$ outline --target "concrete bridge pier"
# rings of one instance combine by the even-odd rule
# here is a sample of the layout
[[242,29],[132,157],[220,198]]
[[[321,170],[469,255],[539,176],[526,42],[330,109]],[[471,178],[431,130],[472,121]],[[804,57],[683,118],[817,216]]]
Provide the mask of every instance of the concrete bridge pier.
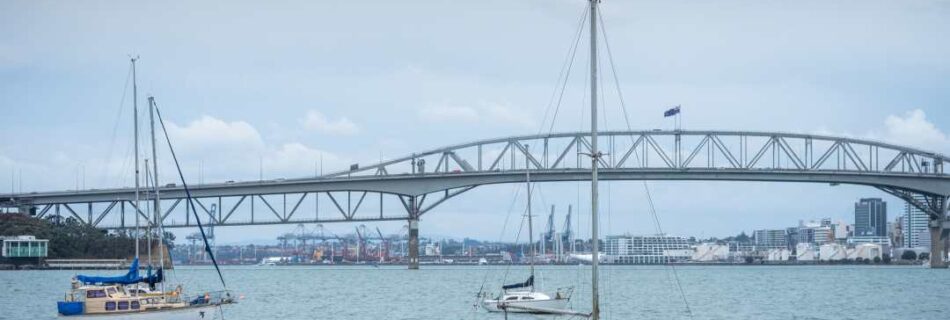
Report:
[[938,208],[938,216],[930,221],[929,229],[931,238],[930,263],[930,268],[948,268],[947,264],[944,260],[947,256],[947,248],[946,244],[950,230],[948,227],[947,215],[950,208],[950,196],[947,196],[942,199],[941,208]]
[[947,265],[943,258],[946,257],[946,253],[944,245],[944,239],[942,238],[943,230],[941,221],[933,220],[935,221],[931,221],[930,232],[931,239],[930,258],[930,268],[939,269],[947,268]]
[[408,221],[409,228],[408,233],[408,249],[409,259],[408,270],[419,270],[419,229],[418,222],[419,210],[417,201],[417,197],[413,196],[410,200],[409,206],[410,210],[409,214],[410,218]]
[[409,219],[409,238],[408,242],[409,264],[408,269],[413,270],[419,270],[419,240],[418,219]]

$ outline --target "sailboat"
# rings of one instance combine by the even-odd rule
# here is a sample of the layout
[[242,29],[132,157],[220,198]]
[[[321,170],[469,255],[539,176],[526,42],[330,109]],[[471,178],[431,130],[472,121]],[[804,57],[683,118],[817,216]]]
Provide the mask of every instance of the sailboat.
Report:
[[[210,246],[199,217],[192,204],[191,208],[205,244],[205,249],[209,254],[225,290],[209,292],[191,296],[185,294],[181,285],[172,290],[166,290],[164,273],[165,255],[158,182],[157,147],[155,132],[155,116],[157,115],[176,166],[178,162],[153,97],[149,97],[153,168],[151,174],[146,169],[146,175],[153,175],[153,223],[158,229],[160,248],[159,253],[161,265],[153,275],[151,265],[151,250],[149,249],[149,267],[146,276],[139,276],[139,240],[140,236],[138,212],[136,214],[136,243],[135,256],[126,275],[108,277],[77,275],[72,279],[70,290],[66,292],[64,300],[57,303],[59,315],[71,318],[117,319],[203,319],[214,318],[222,312],[223,306],[236,303],[227,287]],[[139,172],[137,86],[135,82],[135,63],[138,58],[131,58],[133,82],[133,96],[135,143],[135,199],[136,211],[139,211],[140,199]],[[189,203],[193,200],[179,166],[178,171]],[[149,248],[153,245],[149,239]]]
[[[532,264],[532,275],[523,283],[504,286],[505,293],[497,298],[483,301],[482,305],[490,311],[517,312],[576,316],[596,320],[600,320],[599,285],[599,264],[598,201],[599,185],[598,178],[599,165],[603,155],[598,148],[598,123],[597,106],[598,88],[597,35],[598,5],[601,0],[588,0],[589,4],[590,38],[590,77],[591,139],[589,156],[591,160],[591,237],[592,241],[591,264],[591,309],[589,313],[576,311],[564,308],[565,304],[558,304],[564,300],[557,296],[553,297],[534,291],[534,277]],[[528,291],[508,292],[508,290],[518,288],[532,288]],[[540,303],[528,302],[536,299],[546,303]],[[530,198],[530,180],[529,183],[529,200]],[[530,171],[528,166],[525,171]]]
[[503,293],[494,298],[482,300],[482,306],[489,312],[534,313],[541,314],[548,313],[552,310],[563,310],[569,303],[573,289],[569,288],[564,291],[558,290],[553,296],[536,290],[535,281],[535,270],[534,265],[536,258],[533,236],[533,225],[531,205],[532,189],[530,178],[530,170],[526,170],[527,206],[527,213],[529,240],[529,260],[530,275],[525,282],[502,286]]

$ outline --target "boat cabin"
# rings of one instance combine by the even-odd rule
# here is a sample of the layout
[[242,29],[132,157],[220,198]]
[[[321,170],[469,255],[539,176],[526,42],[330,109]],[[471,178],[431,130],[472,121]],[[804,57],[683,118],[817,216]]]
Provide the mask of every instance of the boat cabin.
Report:
[[76,282],[73,289],[66,293],[64,301],[59,302],[59,310],[62,315],[93,314],[105,314],[135,312],[146,310],[154,310],[188,305],[181,300],[177,290],[165,293],[148,291],[147,289],[134,286],[106,285],[80,285]]

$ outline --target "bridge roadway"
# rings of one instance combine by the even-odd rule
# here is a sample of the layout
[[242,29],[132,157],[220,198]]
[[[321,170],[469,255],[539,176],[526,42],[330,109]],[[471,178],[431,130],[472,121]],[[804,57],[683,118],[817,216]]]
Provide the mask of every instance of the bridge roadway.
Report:
[[[417,241],[419,217],[443,202],[481,185],[524,182],[526,171],[531,170],[532,180],[537,182],[584,181],[590,178],[589,162],[582,159],[589,153],[589,132],[509,137],[472,142],[428,151],[364,167],[354,165],[348,170],[312,178],[220,183],[193,186],[194,205],[207,215],[208,223],[218,226],[400,220],[410,222],[410,241]],[[921,209],[931,217],[933,256],[940,256],[950,228],[947,218],[950,200],[950,175],[943,170],[950,157],[909,147],[852,138],[766,132],[708,131],[655,131],[614,131],[601,133],[606,154],[601,163],[601,178],[605,180],[666,180],[759,181],[862,185],[874,187],[900,198]],[[154,225],[161,216],[164,227],[194,227],[187,213],[188,203],[179,206],[185,196],[182,187],[171,186],[160,189],[165,213],[154,216],[134,208],[134,191],[129,188],[0,195],[0,207],[14,207],[42,217],[72,218],[101,228],[114,229],[131,228],[126,222],[126,205]],[[366,213],[367,195],[379,196],[378,212]],[[333,206],[340,215],[320,214],[319,204],[322,198]],[[302,213],[301,205],[309,196],[315,203],[314,214]],[[255,215],[255,200],[263,204],[265,216]],[[384,209],[386,203],[397,203],[397,213]],[[118,223],[108,224],[106,217],[119,215]],[[77,211],[76,206],[85,206],[85,218]],[[225,208],[223,198],[230,198],[234,204]],[[249,211],[251,220],[235,218]],[[142,191],[143,200],[152,197],[152,192]],[[170,218],[184,214],[184,222]],[[428,171],[426,163],[435,163]]]

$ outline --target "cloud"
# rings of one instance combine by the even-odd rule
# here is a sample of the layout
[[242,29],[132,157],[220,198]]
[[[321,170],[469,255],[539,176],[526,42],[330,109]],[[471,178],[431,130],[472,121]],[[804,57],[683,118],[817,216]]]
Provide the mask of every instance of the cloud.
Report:
[[508,103],[501,103],[482,101],[473,106],[437,105],[432,105],[424,107],[418,110],[418,115],[421,120],[428,122],[454,122],[473,123],[491,125],[511,125],[519,127],[530,127],[536,125],[529,113]]
[[229,122],[206,115],[183,126],[173,123],[169,123],[169,134],[172,138],[174,143],[184,149],[197,151],[238,149],[245,150],[249,148],[259,150],[263,148],[264,144],[259,131],[250,124],[243,121],[237,121]]
[[193,177],[197,174],[198,161],[203,162],[202,175],[207,182],[230,180],[256,179],[262,170],[265,179],[278,177],[289,178],[311,176],[322,159],[327,172],[341,169],[347,161],[331,152],[310,147],[300,142],[292,141],[280,143],[266,143],[259,130],[250,123],[243,121],[226,121],[207,115],[182,127],[171,122],[169,131],[176,148],[181,150],[179,156],[186,174]]
[[883,122],[883,130],[869,131],[863,134],[858,134],[821,128],[811,131],[812,134],[860,139],[865,139],[890,143],[898,145],[918,148],[925,151],[933,151],[946,154],[950,152],[950,137],[926,118],[925,112],[920,109],[914,109],[899,115],[888,115]]
[[321,160],[327,173],[334,171],[340,170],[346,162],[340,157],[335,154],[322,150],[315,149],[298,142],[289,142],[282,145],[266,155],[264,159],[265,165],[269,171],[283,175],[288,178],[307,176],[313,174],[315,170],[319,170]]
[[890,142],[913,146],[928,150],[943,152],[950,151],[950,138],[932,123],[927,120],[925,112],[920,109],[915,109],[900,115],[890,115],[884,120],[885,130],[883,134],[883,139]]
[[341,117],[335,120],[330,119],[319,111],[313,110],[309,110],[302,122],[304,127],[311,130],[315,130],[333,135],[352,135],[359,132],[359,127],[352,121],[345,117]]

